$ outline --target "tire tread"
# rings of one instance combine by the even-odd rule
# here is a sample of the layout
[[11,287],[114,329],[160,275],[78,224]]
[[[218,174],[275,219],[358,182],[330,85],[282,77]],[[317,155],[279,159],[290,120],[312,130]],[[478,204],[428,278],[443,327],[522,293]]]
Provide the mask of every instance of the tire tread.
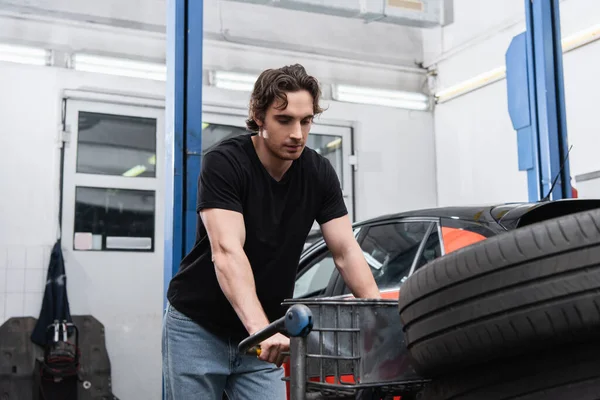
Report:
[[519,354],[530,347],[541,347],[559,343],[600,330],[600,308],[598,301],[600,290],[600,210],[592,210],[539,223],[493,237],[435,260],[418,270],[405,283],[399,301],[400,313],[409,350],[420,372],[434,374],[442,372],[462,364],[471,364],[483,359]]

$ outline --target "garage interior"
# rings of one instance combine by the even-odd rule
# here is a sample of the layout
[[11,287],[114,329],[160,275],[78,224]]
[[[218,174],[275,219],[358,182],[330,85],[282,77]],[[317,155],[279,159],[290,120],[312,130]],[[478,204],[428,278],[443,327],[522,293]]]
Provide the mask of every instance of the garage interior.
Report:
[[[38,386],[53,386],[40,380],[45,347],[33,339],[45,336],[40,315],[55,312],[62,316],[56,329],[78,338],[81,368],[77,395],[54,392],[57,399],[163,399],[161,336],[166,287],[195,240],[197,182],[203,155],[224,139],[246,133],[249,94],[260,71],[300,63],[321,82],[325,112],[314,121],[307,145],[329,159],[337,172],[351,220],[356,223],[422,210],[444,210],[452,220],[451,210],[506,204],[582,200],[577,206],[551,215],[592,212],[600,207],[600,179],[594,94],[600,92],[600,80],[594,77],[600,65],[600,2],[589,0],[104,0],[0,0],[0,145],[9,152],[0,161],[3,190],[0,218],[0,399],[42,399]],[[591,254],[596,234],[588,215],[554,227],[564,230],[565,249],[581,239]],[[528,235],[545,235],[535,223],[552,218],[540,212],[520,221],[508,221],[509,209],[490,214],[527,243]],[[297,291],[325,290],[335,266],[331,264],[297,278]],[[443,233],[424,212],[417,254],[426,254],[428,235]],[[580,326],[599,328],[600,314],[579,314]],[[320,237],[316,222],[305,247],[317,254]],[[516,264],[513,252],[531,261],[532,255],[518,246],[501,256]],[[410,273],[444,263],[444,257],[424,266],[411,258]],[[68,315],[51,309],[68,294]],[[384,266],[374,243],[367,262]],[[600,395],[599,381],[579,393]],[[585,347],[576,354],[587,354],[592,370],[594,352]],[[584,289],[597,297],[599,279]],[[395,232],[382,231],[381,235],[393,243]],[[430,393],[424,400],[453,398]],[[416,287],[404,274],[398,283]],[[424,293],[411,289],[413,300]],[[73,322],[63,329],[63,317]]]

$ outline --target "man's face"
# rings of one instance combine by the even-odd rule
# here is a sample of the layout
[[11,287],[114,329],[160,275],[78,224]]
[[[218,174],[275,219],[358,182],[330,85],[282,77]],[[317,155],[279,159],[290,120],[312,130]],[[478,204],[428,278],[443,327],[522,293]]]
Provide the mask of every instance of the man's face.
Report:
[[285,109],[279,109],[282,104],[280,100],[276,100],[268,109],[265,116],[264,121],[258,121],[263,139],[271,153],[276,157],[283,160],[294,160],[299,158],[305,146],[306,142],[311,126],[313,118],[313,101],[312,97],[308,91],[303,90],[296,92],[286,92],[288,105]]

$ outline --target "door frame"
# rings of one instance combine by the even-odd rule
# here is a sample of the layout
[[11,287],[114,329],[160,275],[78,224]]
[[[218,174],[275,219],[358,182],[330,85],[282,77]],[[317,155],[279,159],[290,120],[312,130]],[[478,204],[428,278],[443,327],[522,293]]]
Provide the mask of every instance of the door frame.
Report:
[[[77,187],[110,188],[129,190],[146,190],[153,191],[155,195],[154,232],[153,244],[151,253],[164,253],[164,215],[162,211],[165,206],[165,194],[164,183],[166,178],[165,157],[165,142],[163,138],[165,123],[165,111],[159,107],[153,106],[143,106],[136,104],[116,103],[94,100],[65,98],[64,127],[68,138],[63,144],[64,153],[61,162],[61,202],[59,211],[61,216],[60,237],[62,238],[63,248],[70,252],[80,252],[74,248],[75,197]],[[79,111],[95,112],[116,115],[151,118],[156,119],[156,160],[154,177],[140,177],[132,178],[116,176],[77,173],[78,127],[77,123]],[[130,250],[114,250],[101,250],[100,253],[110,253],[127,252]]]

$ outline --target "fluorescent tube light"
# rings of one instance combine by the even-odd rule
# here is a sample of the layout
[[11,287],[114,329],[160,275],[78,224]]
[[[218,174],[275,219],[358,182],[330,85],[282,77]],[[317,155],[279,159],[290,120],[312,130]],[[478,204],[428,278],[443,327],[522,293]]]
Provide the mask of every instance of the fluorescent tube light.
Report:
[[223,71],[211,71],[209,75],[210,84],[214,86],[222,89],[239,91],[252,92],[255,83],[257,79],[257,76],[247,74]]
[[8,44],[0,44],[0,61],[42,66],[49,65],[50,53],[47,49]]
[[581,31],[562,40],[562,48],[564,53],[585,45],[590,43],[596,40],[600,39],[600,25],[595,25],[585,30]]
[[327,143],[326,146],[327,148],[331,149],[339,147],[339,146],[342,142],[342,140],[341,138],[337,138]]
[[429,109],[429,99],[427,95],[420,93],[389,90],[352,86],[348,85],[334,84],[332,88],[332,96],[334,100],[344,102],[379,105],[423,111]]
[[146,171],[146,166],[142,165],[137,165],[122,174],[122,176],[127,177],[134,177],[138,176]]
[[[465,94],[476,90],[503,79],[506,77],[506,66],[501,66],[462,82],[437,92],[435,95],[437,103],[442,103]],[[566,53],[600,39],[600,24],[599,24],[562,39],[561,44],[563,53]]]
[[460,83],[447,88],[436,93],[435,96],[438,103],[442,103],[451,99],[498,81],[505,78],[506,74],[506,67],[502,66],[482,74],[476,76]]
[[153,63],[120,58],[109,57],[86,54],[74,54],[73,59],[74,69],[80,71],[122,76],[162,81],[166,81],[166,65],[157,63]]

